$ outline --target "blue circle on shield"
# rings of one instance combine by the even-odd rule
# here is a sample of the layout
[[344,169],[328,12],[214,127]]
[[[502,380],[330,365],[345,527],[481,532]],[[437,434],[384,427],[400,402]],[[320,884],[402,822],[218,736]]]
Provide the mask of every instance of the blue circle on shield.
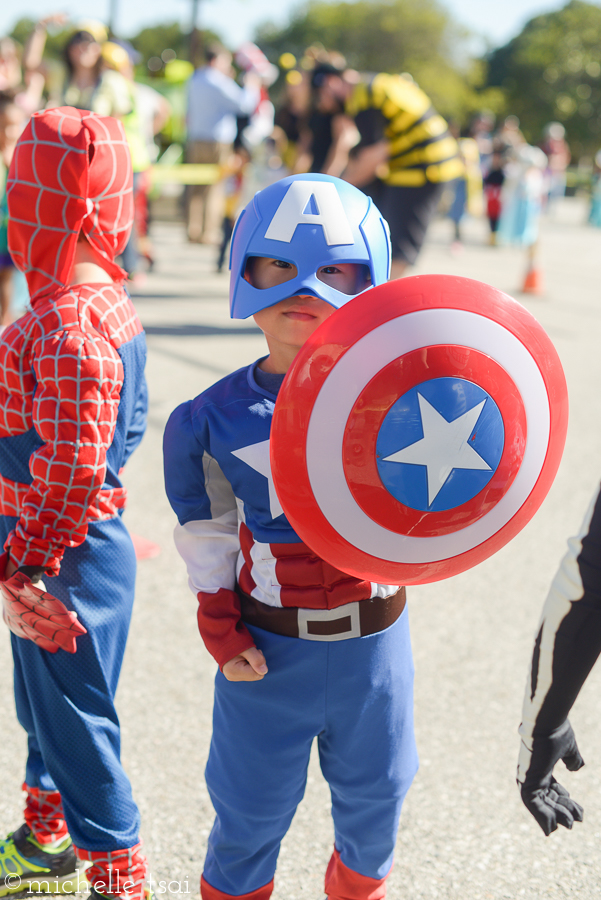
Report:
[[499,464],[503,451],[505,434],[501,413],[496,403],[486,391],[472,382],[454,377],[441,377],[424,382],[409,390],[396,401],[385,417],[378,435],[376,449],[378,471],[384,486],[399,502],[413,509],[432,512],[449,510],[468,502],[488,484]]

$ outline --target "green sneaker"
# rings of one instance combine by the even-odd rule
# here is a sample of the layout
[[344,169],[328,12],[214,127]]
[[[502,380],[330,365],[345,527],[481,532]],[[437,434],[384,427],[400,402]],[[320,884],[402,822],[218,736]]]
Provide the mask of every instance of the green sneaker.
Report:
[[78,870],[78,862],[69,836],[58,846],[51,849],[45,848],[36,841],[27,825],[23,824],[19,829],[0,842],[0,898],[5,897],[17,898],[40,894],[76,893],[87,889],[88,884],[82,871]]

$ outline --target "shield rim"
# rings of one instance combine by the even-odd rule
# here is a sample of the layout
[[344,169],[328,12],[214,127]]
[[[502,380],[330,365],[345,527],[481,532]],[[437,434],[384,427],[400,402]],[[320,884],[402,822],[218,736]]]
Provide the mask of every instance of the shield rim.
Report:
[[[331,564],[355,577],[382,583],[416,584],[434,582],[460,573],[486,559],[511,540],[530,520],[542,503],[556,475],[564,448],[568,416],[567,386],[558,354],[546,333],[531,313],[511,297],[485,283],[461,277],[439,275],[411,276],[381,285],[352,300],[324,321],[299,352],[281,387],[272,421],[270,451],[274,485],[287,518],[301,539]],[[326,378],[345,353],[368,332],[357,323],[356,306],[367,301],[374,306],[369,332],[400,315],[430,309],[455,309],[477,314],[502,326],[524,346],[539,370],[549,401],[549,441],[540,471],[530,494],[506,523],[494,534],[475,546],[459,554],[434,561],[403,563],[379,559],[351,544],[332,527],[313,496],[303,447],[289,441],[290,430],[307,434],[313,406]],[[316,543],[313,539],[317,530],[320,537]]]

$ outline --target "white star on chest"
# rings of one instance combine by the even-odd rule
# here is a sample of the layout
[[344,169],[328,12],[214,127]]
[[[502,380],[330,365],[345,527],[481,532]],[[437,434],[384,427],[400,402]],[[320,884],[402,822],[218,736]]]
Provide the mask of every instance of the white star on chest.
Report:
[[233,455],[248,465],[268,480],[268,486],[270,510],[273,519],[284,513],[275,489],[270,463],[270,439],[241,448],[232,452]]
[[425,466],[427,470],[428,498],[428,505],[431,505],[454,469],[491,470],[491,468],[468,442],[470,436],[485,404],[486,399],[449,423],[419,392],[418,399],[424,437],[416,442],[384,458],[386,461]]

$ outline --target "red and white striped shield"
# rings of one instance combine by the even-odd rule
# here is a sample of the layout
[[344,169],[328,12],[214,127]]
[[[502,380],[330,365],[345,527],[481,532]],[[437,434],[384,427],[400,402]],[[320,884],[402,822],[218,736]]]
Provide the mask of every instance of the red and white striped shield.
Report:
[[448,276],[415,276],[376,287],[355,298],[329,317],[304,346],[286,377],[276,403],[271,432],[271,463],[274,482],[284,513],[303,541],[329,563],[354,576],[377,582],[406,584],[436,581],[464,571],[492,555],[520,531],[539,508],[555,477],[565,442],[568,412],[567,391],[562,367],[552,343],[534,317],[512,298],[478,281]]

